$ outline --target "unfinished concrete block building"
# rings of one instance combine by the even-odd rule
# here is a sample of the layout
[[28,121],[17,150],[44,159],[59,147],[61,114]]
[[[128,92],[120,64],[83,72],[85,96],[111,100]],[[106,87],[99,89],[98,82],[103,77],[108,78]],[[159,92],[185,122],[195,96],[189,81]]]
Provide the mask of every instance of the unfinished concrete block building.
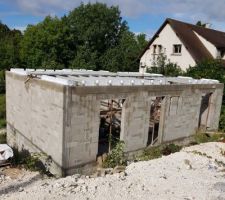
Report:
[[125,141],[125,152],[133,152],[144,148],[149,145],[155,145],[192,136],[200,129],[211,131],[217,130],[218,126],[223,92],[223,85],[217,81],[205,79],[197,80],[186,77],[169,78],[154,74],[128,73],[124,72],[112,73],[104,71],[68,70],[34,70],[12,69],[6,73],[7,135],[8,143],[12,146],[32,152],[43,152],[51,157],[52,163],[50,171],[55,174],[62,175],[71,174],[83,169],[96,161],[96,157],[109,150],[109,138]]

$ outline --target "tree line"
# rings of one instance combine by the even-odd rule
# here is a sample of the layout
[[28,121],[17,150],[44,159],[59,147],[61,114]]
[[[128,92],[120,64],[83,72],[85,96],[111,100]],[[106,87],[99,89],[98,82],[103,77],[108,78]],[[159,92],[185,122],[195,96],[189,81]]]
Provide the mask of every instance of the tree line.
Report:
[[[36,25],[28,25],[23,34],[18,30],[10,30],[7,25],[0,22],[0,105],[6,104],[4,95],[5,89],[4,70],[14,67],[21,68],[42,68],[47,69],[80,68],[96,70],[121,71],[138,71],[139,65],[138,57],[147,44],[146,38],[144,34],[137,35],[130,31],[127,22],[122,19],[120,11],[118,7],[114,6],[109,7],[105,4],[100,3],[90,4],[82,4],[73,10],[67,15],[60,18],[48,16],[41,22]],[[171,76],[184,75],[191,76],[195,78],[207,78],[218,79],[220,82],[225,83],[224,75],[225,71],[224,65],[218,60],[205,61],[189,68],[187,72],[183,72],[180,67],[173,63],[167,63],[163,57],[159,62],[148,71],[150,72],[163,74],[166,76]],[[220,128],[225,130],[225,100],[223,103],[223,109],[221,117]],[[5,105],[0,110],[0,128],[1,126],[1,120],[5,114]],[[199,21],[197,25],[204,25]]]
[[12,67],[31,68],[59,69],[68,68],[82,68],[96,70],[123,71],[138,71],[138,56],[142,49],[146,46],[147,42],[144,34],[136,35],[130,31],[127,22],[122,19],[120,11],[118,7],[114,6],[109,7],[105,4],[100,3],[90,4],[83,4],[71,11],[68,15],[61,18],[48,16],[41,22],[36,25],[29,25],[23,34],[17,30],[11,30],[5,25],[0,22],[0,69],[7,69]]

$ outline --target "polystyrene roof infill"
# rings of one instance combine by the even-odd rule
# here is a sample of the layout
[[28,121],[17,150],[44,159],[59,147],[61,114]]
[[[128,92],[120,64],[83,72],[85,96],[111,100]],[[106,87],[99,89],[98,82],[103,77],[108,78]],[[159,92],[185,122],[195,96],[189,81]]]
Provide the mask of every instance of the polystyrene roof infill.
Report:
[[41,79],[47,81],[57,83],[59,84],[73,86],[74,84],[74,87],[77,83],[75,81],[67,79],[60,78],[46,75],[41,76]]
[[33,77],[38,78],[43,80],[60,84],[64,85],[75,86],[119,86],[152,85],[156,85],[179,84],[216,84],[220,82],[216,80],[206,79],[202,79],[198,80],[190,77],[185,77],[181,76],[175,77],[164,77],[160,74],[154,74],[144,73],[144,74],[136,72],[119,72],[115,73],[106,71],[79,70],[63,69],[65,70],[49,70],[37,69],[39,70],[30,69],[26,70],[22,69],[17,69],[13,68],[9,71],[16,73],[20,75],[27,76],[31,75]]

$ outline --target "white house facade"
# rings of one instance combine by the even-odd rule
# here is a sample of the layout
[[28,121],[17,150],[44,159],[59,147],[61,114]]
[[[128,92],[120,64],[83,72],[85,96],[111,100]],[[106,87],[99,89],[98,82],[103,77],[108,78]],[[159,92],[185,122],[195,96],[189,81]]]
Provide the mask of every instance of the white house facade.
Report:
[[[157,63],[157,58],[162,55],[166,57],[167,62],[175,63],[182,68],[181,69],[185,71],[188,67],[196,65],[196,63],[205,59],[218,58],[225,59],[224,51],[225,49],[225,33],[189,24],[175,20],[167,19],[154,36],[150,41],[148,45],[143,52],[140,57],[140,64],[139,71],[142,73],[146,72],[147,69],[153,66]],[[224,37],[224,43],[219,41]],[[217,38],[215,42],[213,37]]]

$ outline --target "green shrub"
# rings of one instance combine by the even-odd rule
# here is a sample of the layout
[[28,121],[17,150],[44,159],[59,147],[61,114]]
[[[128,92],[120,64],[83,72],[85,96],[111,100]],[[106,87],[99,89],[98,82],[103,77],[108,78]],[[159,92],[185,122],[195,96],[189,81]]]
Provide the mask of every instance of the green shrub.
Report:
[[223,63],[220,61],[222,60],[205,60],[203,61],[196,64],[198,65],[191,67],[190,66],[187,70],[186,75],[197,79],[204,78],[214,79],[218,80],[222,83],[225,83],[225,79],[224,75],[225,73],[225,69]]
[[149,73],[154,73],[163,74],[165,76],[178,76],[183,74],[184,73],[181,69],[176,63],[172,63],[167,60],[166,56],[162,55],[158,57],[156,61],[151,68],[146,71]]
[[159,147],[152,147],[144,150],[142,154],[143,155],[141,155],[135,158],[139,161],[144,161],[160,158],[162,155],[162,147],[158,146]]
[[222,105],[220,118],[219,125],[219,129],[220,131],[225,132],[225,105]]
[[121,141],[119,142],[118,142],[109,154],[103,164],[103,167],[108,168],[112,168],[119,165],[124,165],[125,161],[124,152],[124,143],[125,142]]
[[6,126],[6,120],[4,119],[0,119],[0,129],[3,128],[7,127]]
[[0,144],[5,144],[6,142],[6,133],[2,133],[4,134],[0,134]]

